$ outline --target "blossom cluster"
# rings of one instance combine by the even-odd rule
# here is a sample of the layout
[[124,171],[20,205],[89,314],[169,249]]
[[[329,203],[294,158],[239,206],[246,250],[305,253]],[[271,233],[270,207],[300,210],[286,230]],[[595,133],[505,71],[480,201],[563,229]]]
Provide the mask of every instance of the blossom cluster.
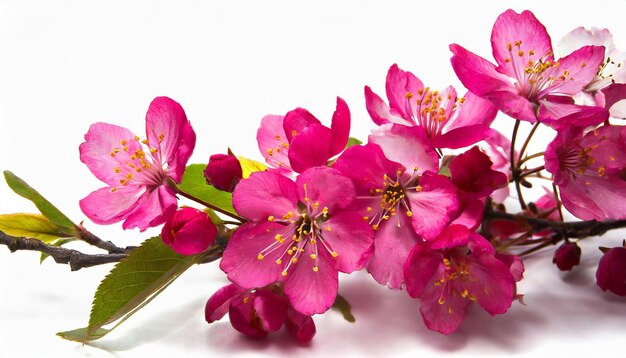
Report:
[[[438,90],[425,85],[417,76],[393,63],[387,73],[384,98],[365,85],[365,106],[375,127],[365,143],[356,144],[350,138],[351,114],[347,103],[338,97],[329,126],[303,108],[263,117],[257,133],[258,148],[268,167],[245,176],[240,159],[231,153],[212,155],[204,172],[207,182],[219,191],[230,192],[239,223],[214,222],[206,212],[178,205],[178,187],[195,144],[195,134],[180,104],[166,97],[156,98],[147,110],[145,139],[120,126],[98,123],[91,126],[80,149],[80,158],[106,186],[90,194],[79,203],[84,213],[95,223],[108,224],[123,221],[123,228],[144,230],[164,224],[161,236],[164,243],[183,256],[201,253],[213,245],[221,232],[228,239],[219,265],[232,283],[213,294],[206,304],[206,320],[210,323],[228,314],[234,329],[258,339],[285,326],[298,342],[307,343],[316,332],[312,316],[326,312],[335,303],[339,288],[339,274],[367,270],[374,281],[393,290],[402,290],[419,302],[421,315],[427,328],[447,335],[458,329],[470,305],[475,303],[491,315],[504,314],[519,297],[516,284],[523,278],[524,267],[517,243],[547,242],[550,231],[533,231],[527,221],[486,218],[486,211],[505,213],[504,204],[517,195],[522,216],[546,222],[563,222],[561,206],[581,220],[626,220],[626,128],[620,122],[626,115],[626,54],[614,48],[609,30],[575,28],[554,48],[546,29],[531,12],[507,10],[496,19],[491,35],[494,63],[456,44],[450,45],[452,68],[467,90],[462,96],[451,86]],[[597,270],[597,284],[603,289],[626,297],[626,247],[606,248]],[[554,262],[560,270],[571,270],[580,262],[581,250],[572,237],[559,237],[564,243],[555,251]],[[554,183],[538,201],[526,203],[519,189],[535,177]],[[525,154],[531,135],[541,124],[555,136],[544,152]],[[515,120],[515,131],[510,139],[491,127],[499,112],[505,115],[496,120]],[[517,152],[516,130],[524,121],[533,126],[525,145]]]

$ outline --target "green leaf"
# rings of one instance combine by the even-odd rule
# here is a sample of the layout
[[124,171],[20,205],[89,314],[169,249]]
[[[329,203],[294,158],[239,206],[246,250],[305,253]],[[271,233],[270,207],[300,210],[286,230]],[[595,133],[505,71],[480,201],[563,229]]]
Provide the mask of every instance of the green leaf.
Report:
[[45,217],[38,214],[19,213],[17,214],[4,214],[0,215],[0,231],[4,232],[5,234],[17,237],[23,237],[39,239],[44,242],[49,243],[61,237],[68,237],[69,235],[61,228],[50,221]]
[[351,323],[355,323],[355,318],[352,313],[351,310],[351,306],[347,300],[342,296],[338,294],[332,308],[339,311],[342,315],[345,320]]
[[[193,264],[199,259],[200,255],[184,256],[176,253],[163,243],[158,235],[147,240],[116,265],[100,284],[95,294],[88,326],[85,332],[81,330],[70,331],[85,334],[66,334],[70,339],[84,342],[99,339],[119,325],[152,300]],[[104,325],[115,323],[112,328],[102,331]]]
[[88,327],[84,327],[86,328],[81,328],[73,330],[62,332],[58,332],[57,335],[67,340],[79,342],[84,342],[101,338],[111,331],[103,328],[98,329],[91,333],[88,333]]
[[25,182],[10,171],[4,171],[4,176],[7,183],[12,190],[19,195],[33,202],[43,215],[55,224],[61,228],[68,234],[74,235],[76,232],[75,224],[66,216],[39,193]]
[[[74,238],[65,238],[63,239],[59,239],[51,243],[51,245],[55,246],[59,246],[59,247],[67,243],[72,242],[77,240]],[[49,257],[49,254],[42,252],[40,256],[40,264],[47,258]]]
[[244,179],[248,178],[253,172],[263,171],[267,170],[267,166],[260,162],[246,158],[242,156],[237,156],[237,160],[238,159],[242,168],[242,175]]
[[206,165],[202,164],[192,164],[187,166],[181,182],[178,186],[180,190],[192,196],[233,214],[237,214],[236,213],[232,205],[232,193],[221,191],[206,183],[204,172]]
[[348,141],[344,149],[344,150],[350,148],[350,147],[355,145],[359,145],[363,143],[362,141],[358,139],[353,137],[349,137]]

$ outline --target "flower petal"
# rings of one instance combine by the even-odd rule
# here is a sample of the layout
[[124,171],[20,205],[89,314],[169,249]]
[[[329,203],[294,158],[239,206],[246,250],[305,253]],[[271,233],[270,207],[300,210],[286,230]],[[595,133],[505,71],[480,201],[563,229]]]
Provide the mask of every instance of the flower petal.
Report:
[[417,244],[411,250],[404,264],[404,274],[406,281],[406,286],[407,292],[411,297],[416,298],[421,296],[428,285],[442,277],[443,272],[437,275],[443,266],[443,256],[438,252],[431,250],[424,244]]
[[288,330],[298,343],[305,344],[311,341],[316,332],[316,328],[313,320],[311,316],[304,315],[291,308],[287,309],[287,315],[286,326]]
[[[426,171],[437,171],[439,163],[438,155],[430,144],[422,127],[416,126],[410,127],[394,124],[389,124],[378,127],[379,129],[373,131],[369,138],[369,142],[378,145],[384,153],[385,157],[394,162],[399,163],[405,167],[408,174],[412,175],[416,173],[420,174]],[[388,175],[394,173],[387,173]]]
[[[284,291],[294,309],[305,315],[309,315],[323,313],[331,307],[336,297],[338,288],[338,273],[335,267],[334,260],[328,252],[324,250],[319,250],[317,256],[317,260],[308,259],[308,256],[314,253],[311,248],[314,245],[305,245],[305,251],[301,254],[305,257],[294,265],[290,269],[284,282]],[[318,267],[317,271],[313,271],[316,261]]]
[[415,95],[424,87],[422,82],[413,74],[410,72],[401,70],[396,64],[393,64],[388,71],[386,82],[386,92],[391,110],[395,112],[408,121],[411,121],[411,116],[413,112],[413,108],[418,104],[412,104],[407,98],[408,94]]
[[298,134],[302,131],[307,127],[313,124],[321,125],[320,121],[314,116],[310,112],[303,108],[296,108],[285,115],[283,124],[283,128],[287,138],[290,143],[294,136]]
[[366,106],[367,110],[371,117],[373,122],[378,125],[382,125],[388,123],[397,123],[409,126],[413,126],[412,122],[392,113],[389,106],[376,94],[369,88],[371,87],[365,86],[365,92]]
[[362,269],[367,263],[373,251],[374,234],[369,224],[356,212],[344,211],[336,215],[332,215],[329,220],[321,224],[323,232],[323,239],[337,255],[334,259],[337,270],[347,273]]
[[540,98],[548,94],[553,94],[573,95],[584,89],[594,78],[600,66],[604,60],[604,47],[600,46],[585,46],[558,61],[558,67],[551,75],[555,78],[550,85],[537,94]]
[[[455,289],[453,288],[443,292],[443,284],[436,286],[432,283],[426,285],[426,288],[422,294],[420,310],[424,322],[428,329],[444,334],[451,334],[458,328],[465,316],[470,301],[462,298],[460,294],[450,294]],[[441,266],[435,276],[440,277],[444,274]]]
[[404,172],[404,167],[387,159],[378,145],[374,144],[369,144],[362,146],[353,146],[349,148],[338,158],[333,167],[354,182],[358,195],[371,195],[368,191],[382,188],[384,180],[384,175],[395,177],[398,171]]
[[317,166],[325,165],[332,155],[330,153],[330,148],[332,137],[332,132],[329,128],[325,127],[320,124],[312,124],[302,130],[295,136],[291,139],[288,156],[293,170],[300,173],[309,168]]
[[196,137],[192,128],[181,105],[167,97],[157,97],[151,103],[146,115],[146,132],[149,148],[153,151],[152,156],[156,163],[164,164],[168,164],[168,172],[175,181],[179,182],[182,177],[186,164],[194,149]]
[[231,300],[235,296],[245,291],[245,290],[235,284],[231,284],[221,288],[212,295],[207,302],[205,308],[205,318],[208,323],[211,323],[220,319],[228,312]]
[[396,290],[401,290],[404,282],[404,264],[407,260],[410,251],[421,239],[417,236],[405,211],[401,210],[395,217],[387,221],[382,222],[379,229],[375,233],[375,237],[374,252],[367,266],[368,270],[374,279],[381,285],[386,285],[390,288]]
[[333,114],[331,125],[332,136],[331,137],[330,151],[329,155],[332,157],[341,152],[345,147],[349,138],[350,126],[350,111],[345,101],[339,97],[337,97],[336,111]]
[[289,147],[288,141],[283,126],[284,116],[274,115],[267,115],[262,118],[260,127],[257,132],[257,140],[259,149],[268,164],[276,168],[283,169],[291,171],[288,155]]
[[477,125],[483,125],[489,127],[495,118],[498,109],[490,102],[468,91],[464,96],[464,101],[458,105],[453,117],[445,128],[448,131],[458,128],[462,128]]
[[275,236],[278,234],[284,234],[285,226],[276,223],[266,222],[260,223],[247,223],[239,227],[235,232],[229,242],[224,252],[220,263],[220,267],[228,276],[229,280],[244,288],[255,288],[264,286],[277,281],[283,269],[276,261],[284,251],[281,247],[265,255],[259,260],[259,253],[272,245],[276,244]]
[[470,275],[477,280],[469,280],[465,281],[466,287],[470,294],[476,296],[476,302],[491,315],[500,314],[505,313],[511,305],[516,292],[515,287],[515,280],[508,267],[504,263],[497,259],[493,255],[474,255],[474,251],[471,256]]
[[255,292],[252,304],[260,322],[262,329],[268,332],[273,332],[279,330],[282,326],[286,319],[287,303],[285,299],[269,290],[265,289],[262,289]]
[[144,194],[145,188],[136,186],[121,186],[114,191],[109,187],[102,188],[93,192],[79,202],[80,207],[84,214],[95,223],[100,224],[109,224],[121,221],[134,209],[142,195]]
[[294,182],[278,173],[269,171],[252,173],[248,179],[241,180],[233,192],[233,206],[238,213],[248,219],[257,220],[267,220],[269,216],[281,217],[289,212],[296,213],[298,199]]
[[177,208],[177,199],[172,188],[165,186],[160,186],[156,189],[152,190],[146,190],[138,201],[136,206],[128,216],[123,224],[123,229],[139,228],[142,232],[151,227],[154,227],[164,223],[174,214]]
[[316,216],[322,211],[325,206],[329,211],[332,217],[334,209],[347,207],[355,198],[355,191],[354,186],[351,180],[343,175],[336,169],[327,167],[314,167],[305,171],[296,178],[296,188],[298,196],[303,203],[313,206],[315,202],[319,203],[310,212],[311,216]]

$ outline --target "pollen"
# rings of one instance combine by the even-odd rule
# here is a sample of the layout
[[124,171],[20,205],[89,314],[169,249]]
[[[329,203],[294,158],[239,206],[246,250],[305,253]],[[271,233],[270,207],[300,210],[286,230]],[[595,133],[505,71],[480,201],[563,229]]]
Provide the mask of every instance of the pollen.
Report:
[[415,189],[416,192],[421,192],[423,188],[422,187],[421,185],[417,185]]
[[277,262],[275,263],[279,265],[282,264],[282,260],[281,259],[278,259],[274,262]]
[[296,130],[292,130],[292,136],[296,136],[298,134]]
[[148,143],[149,143],[147,139],[145,139],[140,142],[146,145],[148,145]]
[[406,92],[405,97],[405,98],[410,100],[413,96],[414,95],[410,92]]
[[115,167],[114,170],[115,173],[120,173],[121,171],[119,167]]
[[331,254],[332,257],[335,258],[338,256],[337,252],[333,251]]
[[127,173],[125,177],[130,180],[131,178],[132,180],[133,176],[131,173]]
[[293,257],[291,260],[291,262],[295,264],[296,262],[297,264],[298,259],[297,261],[297,257]]
[[243,299],[243,303],[246,304],[249,302],[250,298],[248,297],[244,297]]
[[257,257],[258,260],[262,260],[264,259],[264,255],[260,253],[259,253]]
[[273,156],[273,154],[274,150],[272,148],[268,148],[267,151],[267,152],[269,156]]
[[117,187],[116,189],[115,187],[111,189],[111,192],[116,192],[117,191]]
[[150,148],[150,152],[153,154],[157,152],[158,150],[155,148]]
[[127,185],[127,180],[125,179],[120,179],[120,184],[124,186]]
[[277,234],[275,237],[275,240],[278,242],[282,244],[285,240],[281,234]]
[[437,302],[439,303],[437,304],[443,305],[445,303],[445,299],[442,297],[440,297]]
[[410,217],[414,214],[410,211],[407,211],[406,214],[409,218]]
[[161,133],[158,137],[158,141],[161,142],[163,141],[165,137],[164,133]]
[[268,219],[266,219],[270,222],[273,222],[275,218],[273,217],[275,216],[270,216],[272,215],[268,216]]
[[367,216],[363,216],[362,219],[366,221],[370,220],[369,219],[369,217]]
[[311,254],[310,257],[312,259],[316,259],[317,257],[317,255],[315,254]]
[[452,306],[448,307],[448,314],[453,314],[454,311],[452,307],[450,307]]
[[287,276],[287,271],[285,270],[281,272],[281,274],[283,277]]
[[316,267],[313,267],[313,271],[316,272],[320,271],[319,270],[318,266],[314,266]]

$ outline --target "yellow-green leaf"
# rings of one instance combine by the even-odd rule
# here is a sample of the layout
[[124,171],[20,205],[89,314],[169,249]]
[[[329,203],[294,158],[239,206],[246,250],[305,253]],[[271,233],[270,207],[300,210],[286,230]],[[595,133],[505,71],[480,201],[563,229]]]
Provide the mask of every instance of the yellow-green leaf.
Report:
[[38,239],[44,242],[49,243],[59,238],[68,237],[70,236],[61,228],[47,219],[47,218],[39,214],[21,213],[15,214],[4,214],[0,215],[0,230],[6,234],[11,236],[33,238]]
[[254,172],[263,171],[267,170],[267,166],[260,162],[246,158],[242,156],[237,156],[242,168],[243,178],[247,178]]
[[[185,256],[176,253],[163,243],[159,236],[147,240],[116,265],[100,284],[95,294],[88,326],[84,329],[58,333],[61,337],[83,342],[99,339],[119,325],[152,300],[193,264],[198,261],[199,255]],[[102,329],[109,324],[114,324],[112,328]]]
[[43,215],[67,233],[72,235],[76,233],[76,227],[74,223],[58,209],[53,205],[38,192],[10,171],[4,171],[4,176],[7,183],[12,190],[19,195],[33,202]]
[[349,302],[342,296],[338,294],[332,308],[338,310],[342,315],[345,320],[351,323],[355,323],[355,318],[352,313],[351,310],[351,306]]

